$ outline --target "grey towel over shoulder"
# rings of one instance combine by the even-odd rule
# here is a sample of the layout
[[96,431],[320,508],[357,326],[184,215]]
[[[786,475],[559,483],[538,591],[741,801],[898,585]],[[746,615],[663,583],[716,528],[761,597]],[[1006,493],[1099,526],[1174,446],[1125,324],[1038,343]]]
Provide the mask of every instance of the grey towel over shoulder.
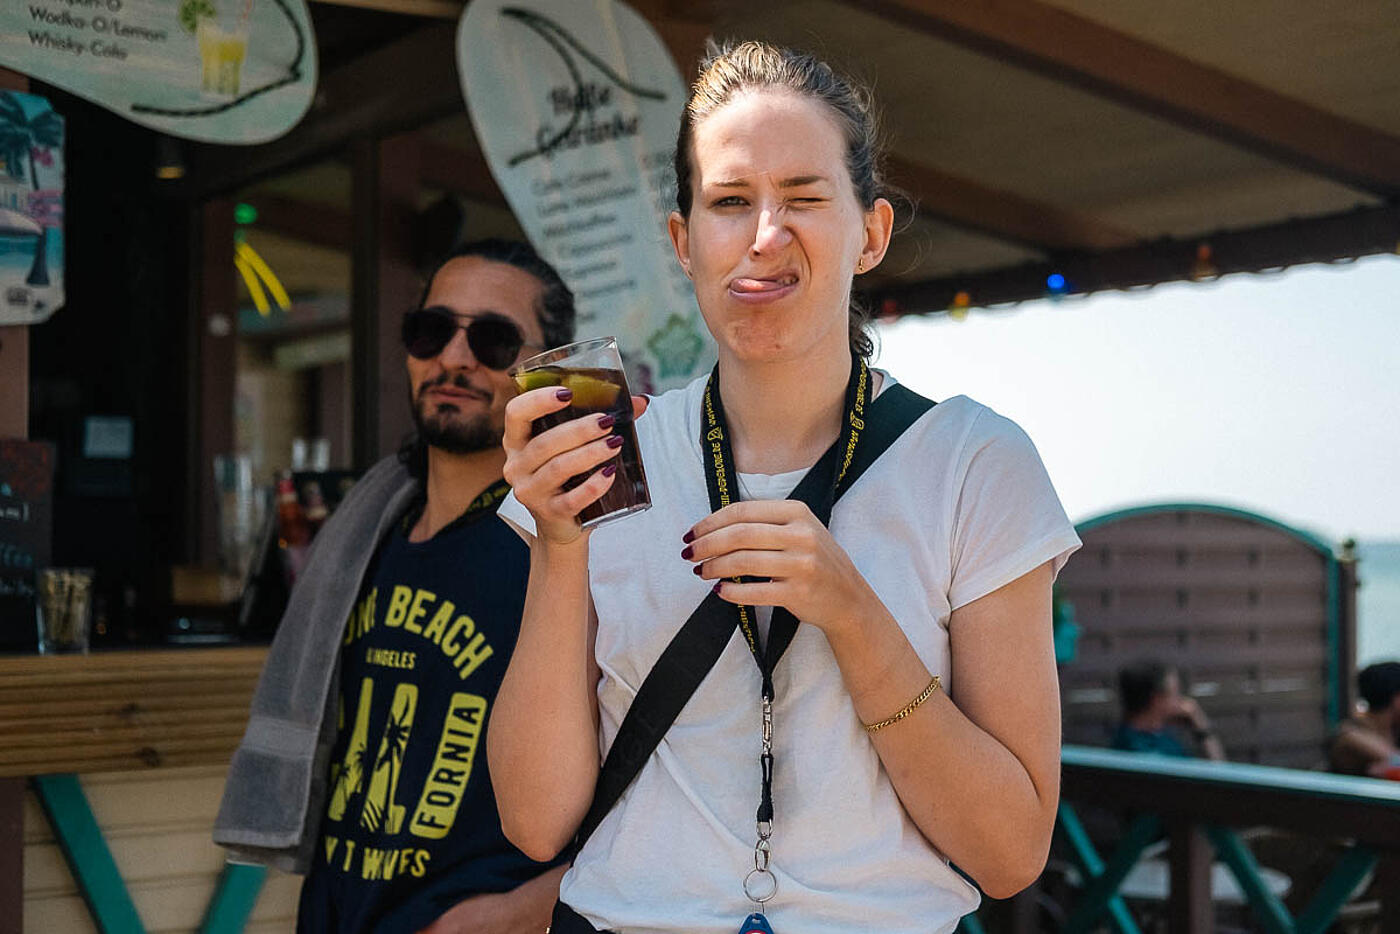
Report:
[[245,734],[233,756],[213,834],[214,842],[229,848],[231,859],[265,864],[302,874],[308,870],[324,807],[329,756],[336,737],[336,679],[343,631],[375,551],[392,524],[408,506],[419,487],[394,456],[379,462],[357,483],[317,535],[305,571],[296,584],[273,641],[255,693]]

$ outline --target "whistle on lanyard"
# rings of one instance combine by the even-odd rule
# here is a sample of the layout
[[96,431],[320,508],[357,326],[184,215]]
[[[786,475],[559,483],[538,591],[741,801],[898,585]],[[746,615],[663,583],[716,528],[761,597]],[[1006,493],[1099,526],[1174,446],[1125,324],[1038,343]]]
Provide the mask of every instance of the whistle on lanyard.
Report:
[[742,924],[739,930],[739,934],[773,934],[773,931],[766,917],[760,912],[755,912],[748,916]]

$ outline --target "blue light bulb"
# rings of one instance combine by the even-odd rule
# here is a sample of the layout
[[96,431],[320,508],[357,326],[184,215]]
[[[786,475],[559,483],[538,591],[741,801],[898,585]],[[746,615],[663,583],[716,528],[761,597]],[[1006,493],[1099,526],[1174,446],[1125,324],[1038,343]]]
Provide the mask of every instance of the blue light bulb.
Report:
[[1064,293],[1067,289],[1067,282],[1064,276],[1058,273],[1053,273],[1046,278],[1046,285],[1049,291],[1053,293]]

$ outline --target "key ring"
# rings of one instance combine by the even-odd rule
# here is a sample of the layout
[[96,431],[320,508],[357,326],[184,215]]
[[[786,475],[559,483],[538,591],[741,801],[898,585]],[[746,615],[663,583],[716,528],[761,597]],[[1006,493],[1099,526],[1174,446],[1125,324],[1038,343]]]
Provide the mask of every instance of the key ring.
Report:
[[746,875],[743,882],[743,888],[748,898],[761,906],[774,897],[778,887],[776,876],[767,868],[755,868]]

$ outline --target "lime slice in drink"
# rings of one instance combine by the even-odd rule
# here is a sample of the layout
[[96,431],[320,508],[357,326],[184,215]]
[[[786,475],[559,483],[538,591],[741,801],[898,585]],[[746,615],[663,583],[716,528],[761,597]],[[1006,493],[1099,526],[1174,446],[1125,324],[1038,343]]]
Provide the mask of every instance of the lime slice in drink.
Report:
[[514,378],[519,390],[523,392],[545,387],[560,385],[563,374],[557,370],[547,369],[541,369],[517,373]]
[[574,392],[572,404],[577,407],[589,409],[603,409],[613,404],[620,391],[619,386],[612,382],[578,374],[568,374],[564,380],[564,385]]
[[212,0],[182,0],[178,10],[178,19],[181,26],[188,34],[195,34],[199,19],[217,16],[217,10]]

